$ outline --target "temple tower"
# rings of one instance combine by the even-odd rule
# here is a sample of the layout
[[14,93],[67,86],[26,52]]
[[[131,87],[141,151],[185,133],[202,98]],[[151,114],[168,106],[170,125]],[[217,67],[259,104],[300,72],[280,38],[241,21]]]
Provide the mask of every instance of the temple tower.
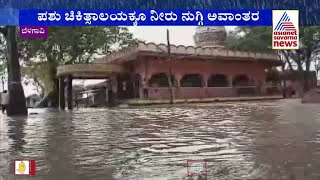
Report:
[[221,26],[199,26],[196,28],[196,32],[194,36],[195,45],[198,47],[207,47],[220,48],[224,48],[226,43],[227,37],[227,33],[225,27]]

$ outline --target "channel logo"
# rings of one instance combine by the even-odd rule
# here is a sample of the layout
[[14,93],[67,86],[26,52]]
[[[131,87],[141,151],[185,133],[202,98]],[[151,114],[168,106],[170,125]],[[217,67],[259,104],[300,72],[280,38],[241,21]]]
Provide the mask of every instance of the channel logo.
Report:
[[36,167],[35,160],[16,160],[15,163],[15,175],[24,176],[35,176]]
[[272,13],[273,28],[272,41],[272,49],[299,49],[299,10],[273,10]]

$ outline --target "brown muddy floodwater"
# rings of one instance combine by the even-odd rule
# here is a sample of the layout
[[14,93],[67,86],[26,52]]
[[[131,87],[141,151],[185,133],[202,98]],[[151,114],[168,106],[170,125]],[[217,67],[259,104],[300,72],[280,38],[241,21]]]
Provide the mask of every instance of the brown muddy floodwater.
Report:
[[[54,110],[30,110],[30,112],[39,112],[39,115],[31,115],[27,118],[9,118],[1,116],[0,128],[1,132],[0,141],[0,179],[86,180],[107,180],[111,179],[120,180],[166,180],[186,165],[186,160],[203,159],[208,160],[208,174],[207,179],[212,180],[260,179],[267,180],[278,180],[282,179],[299,180],[320,180],[320,105],[314,104],[300,104],[298,100],[281,100],[269,102],[232,103],[162,106],[106,109],[82,109],[71,112],[61,112]],[[37,177],[13,177],[15,159],[35,159],[37,166]]]

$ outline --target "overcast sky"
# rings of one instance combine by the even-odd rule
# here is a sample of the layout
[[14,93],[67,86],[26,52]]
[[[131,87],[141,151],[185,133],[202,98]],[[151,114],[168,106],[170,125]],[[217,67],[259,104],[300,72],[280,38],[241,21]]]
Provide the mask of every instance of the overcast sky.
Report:
[[[147,42],[153,42],[158,44],[161,43],[166,43],[166,30],[169,29],[170,37],[170,42],[171,44],[180,45],[186,45],[186,46],[190,45],[194,45],[193,36],[195,32],[196,27],[184,26],[180,26],[176,27],[172,26],[138,26],[136,27],[129,27],[129,30],[133,33],[134,37]],[[25,94],[27,96],[37,92],[34,89],[34,87],[29,85],[30,86],[24,86]],[[75,84],[83,83],[84,84],[90,84],[94,83],[101,82],[101,80],[91,80],[89,81],[74,81]],[[234,30],[235,28],[234,26],[225,27],[227,31]],[[3,87],[1,87],[1,92],[3,89]]]
[[[171,26],[154,27],[156,26],[138,27],[140,26],[136,27],[128,27],[131,31],[135,36],[135,37],[146,41],[147,42],[162,43],[166,43],[166,30],[169,29],[170,38],[170,42],[171,44],[180,45],[189,45],[193,46],[194,44],[193,36],[195,33],[195,29],[196,27],[185,26],[181,26],[175,27]],[[236,28],[233,26],[226,27],[227,32],[228,31],[233,30]]]

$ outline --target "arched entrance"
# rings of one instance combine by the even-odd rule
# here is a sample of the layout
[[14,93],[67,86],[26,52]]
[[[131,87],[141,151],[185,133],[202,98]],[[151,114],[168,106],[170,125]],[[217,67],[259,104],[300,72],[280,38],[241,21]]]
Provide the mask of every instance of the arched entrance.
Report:
[[229,83],[226,75],[222,74],[214,74],[210,76],[208,80],[208,87],[228,87],[229,85]]
[[233,78],[233,83],[232,81],[233,86],[250,86],[251,84],[250,79],[247,75],[243,74],[239,74],[241,75],[238,75]]
[[200,74],[188,74],[184,75],[180,82],[181,87],[203,87],[203,83],[201,82],[203,82],[202,77]]
[[[169,87],[168,75],[165,73],[156,73],[158,74],[153,74],[149,81],[148,82],[149,87]],[[172,86],[175,86],[176,85],[176,81],[174,76],[172,74],[171,76],[171,80]]]
[[235,86],[237,90],[237,94],[240,95],[244,95],[248,96],[255,95],[260,92],[259,88],[256,87],[255,84],[254,80],[249,78],[248,76],[244,74],[240,74],[240,75],[235,76],[233,80],[233,86]]

